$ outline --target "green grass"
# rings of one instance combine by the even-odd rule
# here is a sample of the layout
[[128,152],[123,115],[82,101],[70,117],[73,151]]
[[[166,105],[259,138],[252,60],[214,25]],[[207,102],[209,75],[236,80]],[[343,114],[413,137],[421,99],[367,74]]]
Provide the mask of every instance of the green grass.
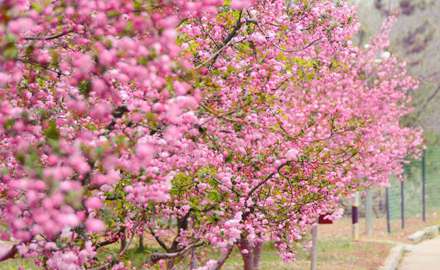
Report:
[[[320,270],[332,270],[336,269],[341,270],[345,269],[356,270],[365,270],[374,269],[366,266],[359,262],[360,257],[374,257],[375,251],[377,254],[377,244],[369,243],[352,242],[349,238],[345,239],[324,239],[319,242],[318,247],[318,253],[319,261],[318,266]],[[297,261],[294,263],[286,263],[282,262],[275,248],[270,244],[265,244],[261,259],[261,270],[294,270],[307,269],[309,266],[309,254],[302,248],[298,245],[297,252]],[[148,258],[148,254],[152,250],[146,250],[142,251],[134,247],[129,249],[125,257],[126,261],[131,261],[132,266],[136,269],[140,269],[144,261]],[[29,261],[16,259],[18,260],[9,260],[0,264],[0,270],[16,270],[19,266],[23,266],[27,270],[39,269]],[[236,249],[226,264],[223,268],[225,270],[242,270],[242,265],[241,256]],[[118,249],[118,245],[112,245],[101,251],[99,257],[103,258],[111,254],[117,253]],[[217,257],[217,253],[206,251],[206,255],[205,259]]]
[[21,259],[14,259],[12,260],[8,260],[0,263],[0,269],[3,270],[16,270],[21,266],[26,270],[31,270],[38,269],[33,263],[32,261]]
[[[369,267],[369,262],[359,262],[360,255],[364,257],[370,256],[374,257],[376,248],[378,244],[372,243],[366,243],[354,242],[350,238],[345,239],[327,239],[319,241],[318,246],[318,269],[327,270],[334,269],[343,270],[341,269],[360,270],[365,270],[374,269]],[[278,253],[272,245],[266,245],[262,254],[261,263],[261,270],[297,270],[308,269],[310,262],[310,254],[300,247],[297,248],[297,261],[294,263],[285,263],[281,261]],[[223,270],[242,270],[242,265],[241,258],[237,251],[235,252],[225,266]]]

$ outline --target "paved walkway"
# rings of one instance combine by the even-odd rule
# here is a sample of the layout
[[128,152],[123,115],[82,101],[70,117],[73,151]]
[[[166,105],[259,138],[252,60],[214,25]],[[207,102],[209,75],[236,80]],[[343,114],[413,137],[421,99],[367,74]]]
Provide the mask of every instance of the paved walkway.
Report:
[[411,247],[411,252],[407,253],[404,257],[400,265],[399,270],[440,270],[440,237],[430,240],[425,241],[419,244],[415,245]]

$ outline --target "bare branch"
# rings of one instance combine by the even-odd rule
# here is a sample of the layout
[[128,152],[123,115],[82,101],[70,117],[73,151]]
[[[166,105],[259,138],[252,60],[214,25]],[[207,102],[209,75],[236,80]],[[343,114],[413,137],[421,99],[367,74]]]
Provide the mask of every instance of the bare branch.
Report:
[[35,41],[36,40],[43,40],[47,41],[59,38],[69,34],[73,32],[73,29],[69,29],[69,30],[64,31],[60,33],[49,36],[43,37],[24,37],[25,40]]
[[232,245],[227,248],[227,252],[224,254],[222,256],[218,261],[217,259],[217,263],[216,268],[213,269],[216,270],[220,270],[226,261],[229,257],[232,252],[234,245]]
[[416,115],[416,118],[419,118],[421,114],[425,111],[428,106],[432,101],[440,92],[440,85],[427,99],[418,111]]
[[196,69],[198,69],[210,63],[212,64],[215,63],[221,52],[229,46],[233,39],[241,28],[245,21],[242,21],[242,11],[241,11],[237,20],[236,24],[235,24],[233,29],[223,41],[223,46],[215,52],[205,61],[196,67]]
[[170,249],[157,235],[153,229],[153,228],[149,226],[148,228],[151,234],[155,239],[158,244],[166,251],[169,252],[170,250]]
[[15,256],[18,252],[17,245],[13,245],[8,252],[7,252],[0,257],[0,262],[3,261],[14,258]]
[[266,183],[273,177],[280,172],[280,170],[286,166],[291,162],[289,161],[287,161],[279,166],[276,171],[275,171],[270,174],[264,179],[251,189],[246,197],[245,202],[246,205],[247,203],[247,202],[254,192],[256,191],[262,186]]
[[194,243],[177,252],[167,253],[155,253],[151,254],[150,259],[145,263],[149,265],[153,265],[155,264],[161,260],[168,260],[173,259],[177,257],[181,256],[190,251],[194,248],[200,247],[204,245],[204,243],[202,242],[197,242],[199,243]]

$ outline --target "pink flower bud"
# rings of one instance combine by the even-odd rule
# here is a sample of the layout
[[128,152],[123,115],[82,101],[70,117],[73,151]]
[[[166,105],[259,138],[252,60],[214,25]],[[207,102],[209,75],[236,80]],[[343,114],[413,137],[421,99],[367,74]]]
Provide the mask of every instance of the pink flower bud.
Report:
[[139,158],[143,161],[145,162],[149,162],[153,157],[154,153],[154,148],[150,144],[142,143],[140,144],[138,144],[136,148],[136,153],[138,157]]
[[289,160],[296,160],[298,158],[299,152],[297,149],[293,148],[289,150],[286,154],[286,159]]
[[87,231],[93,233],[97,233],[105,230],[106,226],[105,225],[102,221],[98,219],[91,218],[86,221],[86,225]]
[[231,4],[231,8],[234,9],[240,9],[249,8],[251,5],[251,1],[249,0],[232,0]]
[[105,96],[105,94],[108,88],[106,84],[103,80],[98,78],[94,78],[92,81],[92,88],[95,93],[99,96]]
[[88,208],[92,209],[96,209],[101,208],[103,204],[102,205],[102,201],[98,198],[94,197],[87,199],[86,203],[85,203],[87,207]]

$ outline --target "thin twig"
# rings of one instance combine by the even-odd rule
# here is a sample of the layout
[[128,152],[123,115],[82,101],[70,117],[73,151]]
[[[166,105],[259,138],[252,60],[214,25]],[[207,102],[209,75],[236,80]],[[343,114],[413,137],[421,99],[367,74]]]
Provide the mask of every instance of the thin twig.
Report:
[[170,250],[169,246],[168,248],[167,246],[156,234],[152,227],[149,226],[148,228],[151,234],[155,239],[158,244],[166,251],[169,252]]
[[180,256],[193,249],[194,248],[199,247],[204,245],[204,243],[202,242],[197,242],[199,243],[194,243],[177,252],[169,253],[155,253],[151,254],[150,259],[145,263],[148,265],[153,265],[157,263],[158,261],[163,260],[167,260],[175,258]]
[[59,38],[69,34],[75,31],[72,30],[74,29],[70,29],[65,31],[64,31],[60,33],[49,36],[43,37],[24,37],[25,40],[29,40],[33,41],[38,40],[43,40],[47,41]]
[[287,161],[279,166],[276,171],[275,171],[270,174],[250,190],[246,197],[245,202],[245,203],[247,207],[247,202],[254,192],[256,191],[273,177],[280,172],[280,170],[286,166],[291,162],[289,161]]
[[233,29],[223,41],[223,46],[214,53],[205,61],[196,67],[196,69],[198,69],[208,64],[209,63],[214,64],[217,59],[222,51],[228,47],[241,28],[245,21],[242,21],[242,11],[241,11],[238,18],[236,23]]

